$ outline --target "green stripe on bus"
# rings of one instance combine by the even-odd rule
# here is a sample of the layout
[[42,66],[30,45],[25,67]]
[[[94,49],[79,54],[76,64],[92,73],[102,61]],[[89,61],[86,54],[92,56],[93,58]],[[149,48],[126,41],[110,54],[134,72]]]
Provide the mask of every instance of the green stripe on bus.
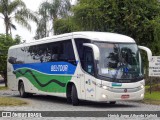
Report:
[[71,80],[72,76],[56,75],[49,75],[38,72],[34,70],[28,69],[22,69],[15,71],[16,77],[16,78],[23,77],[27,78],[37,89],[45,92],[52,92],[65,93],[66,91],[66,87],[67,83]]

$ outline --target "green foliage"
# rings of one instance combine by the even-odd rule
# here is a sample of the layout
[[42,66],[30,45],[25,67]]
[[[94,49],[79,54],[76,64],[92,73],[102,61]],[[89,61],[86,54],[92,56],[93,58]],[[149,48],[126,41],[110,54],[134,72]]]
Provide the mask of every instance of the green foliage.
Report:
[[102,10],[103,9],[99,7],[104,5],[103,1],[104,2],[103,0],[81,0],[79,4],[73,8],[74,14],[74,18],[78,25],[79,24],[81,26],[82,30],[86,30],[99,31],[105,31],[104,28],[105,28],[104,24],[104,20],[103,18],[104,12],[100,10]]
[[[81,30],[98,31],[113,32],[122,34],[127,35],[133,38],[134,38],[138,45],[143,45],[149,47],[152,51],[154,56],[155,55],[159,55],[160,53],[160,2],[157,1],[159,0],[80,0],[79,4],[77,5],[73,8],[74,16],[74,17],[76,24],[80,26]],[[148,65],[148,61],[146,61],[146,52],[145,55],[141,55],[143,56],[143,62],[145,59],[144,66]]]
[[76,25],[72,17],[68,17],[68,19],[58,19],[55,21],[54,30],[55,34],[60,34],[72,32],[75,31],[73,32],[78,31],[80,30],[79,26]]
[[8,36],[1,34],[0,35],[0,73],[4,78],[6,81],[7,66],[7,56],[9,47],[13,45],[19,44],[21,39],[20,36],[17,35],[15,39],[13,39],[9,36]]
[[153,43],[157,45],[156,41],[159,35],[159,27],[160,23],[159,22],[160,8],[159,3],[155,0],[104,0],[80,0],[80,3],[76,6],[75,6],[73,10],[74,12],[74,16],[76,20],[77,24],[81,25],[83,29],[83,30],[104,31],[111,32],[115,32],[123,34],[130,36],[134,38],[138,44],[143,44],[149,47],[153,48],[150,42],[155,42]]
[[49,29],[47,29],[48,27],[47,28],[47,24],[49,21],[50,17],[48,9],[50,8],[50,3],[46,1],[42,3],[41,4],[39,7],[38,13],[39,15],[39,20],[37,24],[36,35],[34,38],[36,39],[45,38],[43,37],[48,37],[49,35]]
[[[127,35],[133,38],[134,38],[137,43],[137,44],[142,45],[149,47],[152,51],[154,56],[155,55],[159,55],[160,53],[160,48],[159,50],[160,42],[160,3],[156,0],[80,0],[78,4],[77,5],[73,7],[73,16],[60,19],[55,19],[54,22],[54,28],[55,34],[60,34],[75,31],[98,31],[113,32],[122,34]],[[55,9],[49,9],[51,14],[48,16],[52,16],[52,18],[57,18],[57,14],[55,14],[56,9],[55,8],[52,3],[52,8],[54,8]],[[143,55],[143,59],[145,60],[147,55]],[[57,3],[56,6],[58,5],[58,1],[53,4]],[[146,60],[145,66],[148,64]]]
[[[48,1],[43,2],[40,6],[39,9],[38,14],[39,12],[40,17],[39,21],[37,25],[39,27],[37,27],[35,39],[38,39],[49,36],[49,32],[52,31],[56,20],[60,18],[66,18],[68,16],[69,12],[71,6],[69,0],[51,0],[50,2]],[[49,21],[52,20],[52,26],[51,24],[52,28],[50,28],[52,29],[48,28]]]

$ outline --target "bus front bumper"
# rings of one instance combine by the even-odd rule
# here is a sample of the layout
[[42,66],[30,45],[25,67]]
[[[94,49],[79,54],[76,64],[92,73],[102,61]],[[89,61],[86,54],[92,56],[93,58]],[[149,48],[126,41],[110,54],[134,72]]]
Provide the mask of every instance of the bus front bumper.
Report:
[[123,101],[128,100],[126,101],[131,100],[141,100],[145,97],[144,96],[145,89],[143,88],[135,92],[128,92],[126,88],[121,88],[125,91],[123,92],[115,92],[107,90],[105,90],[102,88],[98,88],[96,89],[98,94],[96,94],[96,101],[106,102],[111,101]]

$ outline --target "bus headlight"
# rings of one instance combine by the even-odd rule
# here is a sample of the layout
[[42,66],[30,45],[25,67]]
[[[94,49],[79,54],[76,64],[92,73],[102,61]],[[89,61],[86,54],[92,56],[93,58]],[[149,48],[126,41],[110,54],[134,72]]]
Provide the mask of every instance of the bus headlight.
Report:
[[107,96],[104,94],[102,94],[102,98],[106,98]]
[[144,85],[141,85],[140,88],[143,89],[144,87]]
[[102,86],[103,89],[107,90],[109,88],[106,86]]
[[145,97],[144,96],[144,94],[141,94],[141,98]]

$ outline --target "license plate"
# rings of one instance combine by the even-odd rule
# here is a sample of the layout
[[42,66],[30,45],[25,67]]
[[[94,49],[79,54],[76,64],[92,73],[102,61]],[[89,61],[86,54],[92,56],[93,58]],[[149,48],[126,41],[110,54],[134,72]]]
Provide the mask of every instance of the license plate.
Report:
[[121,99],[128,99],[129,97],[129,95],[123,95],[122,94]]

